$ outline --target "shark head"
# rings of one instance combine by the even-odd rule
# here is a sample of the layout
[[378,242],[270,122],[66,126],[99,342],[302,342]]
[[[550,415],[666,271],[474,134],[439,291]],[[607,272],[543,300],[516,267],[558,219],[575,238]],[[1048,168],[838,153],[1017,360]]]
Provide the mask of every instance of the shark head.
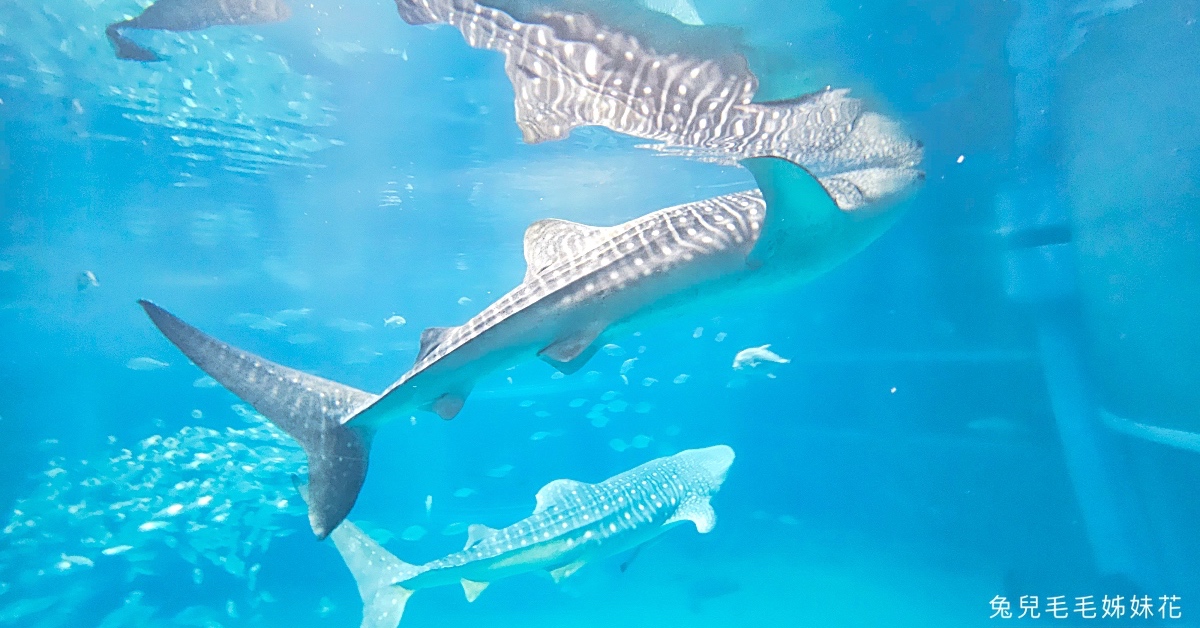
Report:
[[708,492],[714,493],[720,488],[735,457],[734,451],[727,445],[718,445],[706,448],[689,450],[677,454],[681,461],[685,465],[694,473],[699,475],[698,480],[708,487]]

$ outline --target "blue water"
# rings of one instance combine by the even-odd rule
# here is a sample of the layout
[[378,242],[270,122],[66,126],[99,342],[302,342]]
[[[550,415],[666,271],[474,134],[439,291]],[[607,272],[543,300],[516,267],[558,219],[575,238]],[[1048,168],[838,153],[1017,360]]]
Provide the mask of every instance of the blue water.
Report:
[[[409,603],[403,626],[1200,626],[1200,450],[1200,332],[1200,159],[1197,2],[1178,0],[1119,3],[1093,14],[1067,2],[1039,22],[1039,3],[696,1],[706,24],[739,27],[751,45],[811,70],[811,87],[848,86],[925,143],[925,183],[901,221],[865,251],[801,289],[712,305],[619,338],[577,374],[561,378],[539,361],[485,377],[453,422],[426,414],[385,427],[375,441],[370,475],[351,518],[392,534],[385,547],[411,563],[460,550],[464,536],[441,533],[452,524],[506,525],[530,514],[536,490],[553,479],[601,480],[663,454],[723,443],[738,452],[728,480],[713,502],[720,523],[709,535],[673,529],[622,571],[620,557],[589,565],[560,585],[534,574],[496,582],[472,605],[453,587],[418,592]],[[387,1],[293,3],[294,19],[274,26],[138,35],[168,57],[157,65],[117,61],[103,36],[104,25],[140,10],[136,2],[10,1],[0,6],[0,497],[0,625],[352,626],[362,609],[353,580],[330,543],[316,543],[290,486],[294,462],[267,476],[233,467],[220,472],[227,490],[262,499],[263,519],[233,518],[201,530],[125,531],[135,549],[109,556],[84,541],[98,529],[79,515],[126,499],[134,489],[105,475],[121,451],[167,451],[141,441],[193,427],[267,430],[225,389],[193,385],[204,375],[159,334],[135,302],[148,297],[216,337],[277,362],[366,390],[381,391],[412,364],[422,328],[459,324],[522,280],[521,236],[529,222],[550,217],[608,226],[671,205],[749,188],[754,181],[741,169],[659,155],[603,128],[576,129],[566,141],[523,144],[500,54],[469,48],[455,29],[408,26]],[[1090,620],[1075,611],[1078,596],[1151,596],[1155,619]],[[790,361],[769,377],[740,380],[730,366],[738,350],[767,344]],[[1070,619],[1017,619],[1020,596],[1066,598]],[[178,550],[196,533],[244,561],[240,567]],[[1073,43],[1040,62],[1019,51],[1047,52],[1030,23]],[[68,512],[89,477],[104,483],[78,512]],[[1113,428],[1133,423],[1172,431],[1165,440]],[[179,476],[178,461],[151,458],[145,472]],[[1161,596],[1179,596],[1180,619],[1160,615]],[[1013,619],[992,618],[997,595],[1011,603]],[[261,435],[294,458],[289,440]],[[258,530],[270,545],[239,545]],[[413,525],[426,532],[414,541],[400,536]]]

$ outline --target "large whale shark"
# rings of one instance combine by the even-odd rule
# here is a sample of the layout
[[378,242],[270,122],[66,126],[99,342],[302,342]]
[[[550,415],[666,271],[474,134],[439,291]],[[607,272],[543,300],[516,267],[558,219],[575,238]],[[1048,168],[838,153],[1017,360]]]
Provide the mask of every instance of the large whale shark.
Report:
[[131,29],[177,31],[193,31],[221,25],[250,25],[271,23],[286,20],[291,16],[291,8],[282,0],[159,0],[147,8],[138,16],[108,25],[105,30],[119,59],[143,61],[159,61],[159,56],[152,51],[139,45],[123,35],[122,31]]
[[755,102],[759,84],[744,55],[736,49],[701,53],[656,50],[652,44],[604,22],[605,18],[576,10],[530,10],[518,15],[494,7],[504,0],[395,0],[400,16],[411,24],[447,23],[459,29],[470,46],[499,52],[505,55],[505,70],[513,86],[516,121],[527,143],[563,139],[577,126],[601,126],[623,134],[658,142],[659,149],[731,165],[742,159],[769,156],[791,160],[816,176],[842,209],[852,209],[906,192],[922,175],[918,169],[923,151],[921,144],[907,136],[896,122],[867,109],[845,89],[828,89],[786,100]]
[[525,234],[526,277],[519,285],[461,326],[424,329],[414,366],[378,396],[276,364],[213,339],[150,302],[141,302],[156,326],[195,364],[298,440],[309,459],[309,521],[318,538],[327,536],[348,514],[364,481],[372,436],[381,425],[423,409],[448,419],[457,415],[475,382],[486,374],[538,356],[567,374],[578,370],[609,337],[715,299],[789,287],[819,275],[861,250],[891,225],[899,213],[895,205],[841,211],[818,182],[797,165],[772,157],[745,161],[762,191],[741,192],[662,209],[614,227],[595,227],[554,219],[533,222]]
[[699,533],[709,533],[717,522],[710,500],[723,483],[735,454],[729,446],[718,445],[653,460],[601,482],[592,484],[564,479],[549,483],[536,494],[536,506],[531,516],[499,530],[476,524],[469,527],[465,549],[422,565],[412,565],[399,560],[348,520],[341,523],[330,536],[354,576],[364,605],[361,628],[395,628],[400,622],[407,600],[415,590],[461,584],[468,601],[473,601],[493,581],[524,573],[547,570],[557,583],[588,563],[638,547],[680,524],[691,521]]

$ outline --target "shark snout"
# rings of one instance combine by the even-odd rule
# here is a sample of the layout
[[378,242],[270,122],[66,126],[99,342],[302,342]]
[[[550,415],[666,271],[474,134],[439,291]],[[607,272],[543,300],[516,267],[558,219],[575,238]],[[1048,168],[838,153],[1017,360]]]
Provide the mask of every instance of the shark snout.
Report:
[[734,451],[728,445],[719,445],[706,448],[693,450],[684,453],[704,470],[713,484],[714,490],[721,486],[735,457]]

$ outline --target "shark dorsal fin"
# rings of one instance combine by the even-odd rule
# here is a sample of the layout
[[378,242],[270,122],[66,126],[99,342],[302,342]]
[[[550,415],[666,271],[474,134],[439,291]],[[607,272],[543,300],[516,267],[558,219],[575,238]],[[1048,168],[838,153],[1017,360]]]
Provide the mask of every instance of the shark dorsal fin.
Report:
[[558,219],[545,219],[532,223],[526,230],[523,244],[525,257],[527,264],[526,281],[560,259],[579,255],[602,239],[605,229]]
[[436,347],[443,341],[452,327],[430,327],[423,330],[421,334],[416,362],[419,362],[426,358],[432,351]]
[[468,549],[487,537],[495,534],[497,530],[488,526],[480,524],[473,524],[468,527],[468,535],[464,549]]
[[536,505],[534,511],[535,514],[546,510],[552,503],[566,495],[568,495],[586,485],[584,483],[568,479],[559,479],[551,482],[540,489],[536,495]]
[[666,521],[665,525],[683,521],[692,521],[695,525],[698,532],[702,534],[708,533],[714,528],[716,521],[716,516],[708,497],[693,498],[680,505],[675,514]]

